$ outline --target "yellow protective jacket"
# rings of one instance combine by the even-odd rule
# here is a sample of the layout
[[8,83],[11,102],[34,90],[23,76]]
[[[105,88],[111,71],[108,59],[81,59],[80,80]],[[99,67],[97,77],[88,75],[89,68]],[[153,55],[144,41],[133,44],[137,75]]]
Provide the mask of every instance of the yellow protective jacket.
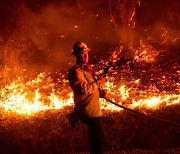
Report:
[[92,117],[98,117],[102,116],[102,114],[99,101],[99,92],[98,87],[100,86],[100,82],[99,81],[95,81],[92,71],[85,69],[84,68],[85,65],[77,65],[77,64],[72,68],[71,68],[68,74],[69,82],[70,86],[72,89],[74,93],[74,101],[75,105],[74,110],[77,115]]

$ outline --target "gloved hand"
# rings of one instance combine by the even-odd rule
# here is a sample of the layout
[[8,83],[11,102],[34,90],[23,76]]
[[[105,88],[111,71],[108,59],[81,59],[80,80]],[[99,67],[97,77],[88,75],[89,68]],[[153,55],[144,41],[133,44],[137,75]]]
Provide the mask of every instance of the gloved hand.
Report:
[[105,98],[106,96],[107,91],[102,89],[99,89],[99,94],[100,98]]

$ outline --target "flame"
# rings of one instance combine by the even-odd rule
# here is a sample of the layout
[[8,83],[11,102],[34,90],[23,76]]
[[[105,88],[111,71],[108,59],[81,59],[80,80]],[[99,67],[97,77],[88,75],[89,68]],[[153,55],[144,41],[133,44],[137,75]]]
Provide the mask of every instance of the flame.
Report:
[[155,109],[161,107],[159,106],[164,106],[178,104],[180,103],[180,95],[172,94],[170,95],[165,95],[153,96],[149,98],[145,99],[141,99],[137,101],[133,100],[133,103],[131,105],[132,108],[140,107],[144,107],[150,109],[154,108]]
[[[118,97],[115,99],[122,103],[119,104],[121,105],[125,105],[130,108],[143,108],[156,110],[162,107],[178,104],[180,104],[180,95],[178,94],[169,94],[166,92],[165,91],[161,92],[154,86],[150,86],[149,89],[143,90],[139,90],[137,93],[137,88],[132,89],[127,87],[126,85],[118,86],[113,84],[115,83],[112,82],[107,82],[106,85],[107,86],[106,89],[110,90],[114,97]],[[133,84],[135,84],[139,85],[140,83],[140,79],[136,79]],[[129,103],[130,100],[130,105]]]
[[[129,69],[129,63],[125,63],[126,66],[121,68],[121,70],[116,66],[111,75],[109,74],[108,80],[105,84],[104,87],[109,95],[110,98],[121,105],[131,108],[143,108],[155,110],[163,107],[177,104],[180,105],[180,83],[171,78],[166,76],[163,72],[163,70],[161,70],[156,67],[155,70],[151,69],[156,73],[161,72],[160,74],[155,74],[157,78],[155,85],[153,82],[154,74],[149,80],[146,84],[143,84],[143,75],[147,71],[143,69],[138,72]],[[20,115],[25,115],[30,116],[35,114],[41,111],[48,110],[53,110],[62,109],[66,106],[73,106],[73,94],[68,84],[65,74],[59,73],[58,79],[54,80],[50,73],[42,72],[38,76],[32,80],[25,81],[24,77],[19,77],[10,84],[4,85],[6,86],[0,88],[0,109],[8,113],[16,113]],[[161,51],[155,50],[152,46],[147,44],[145,41],[141,41],[141,44],[138,50],[136,50],[134,60],[133,62],[140,63],[153,63],[156,57]],[[103,99],[99,99],[103,110],[117,111],[121,111],[122,109],[114,105],[109,103]],[[116,63],[117,60],[121,61],[121,55],[123,48],[122,46],[120,49],[113,52],[110,58],[110,62]],[[177,65],[174,65],[172,69],[176,70],[172,73],[170,72],[168,73],[172,75],[178,76],[180,72]],[[163,87],[168,86],[173,87],[171,91],[160,90],[156,85],[157,83]],[[98,66],[103,65],[101,66],[107,65],[107,61],[102,60]],[[102,67],[101,70],[97,71],[97,75],[103,74]],[[128,76],[122,74],[129,74],[132,79],[128,79]],[[140,74],[137,79],[136,74]]]
[[[43,110],[56,109],[60,109],[66,106],[74,104],[73,103],[73,96],[72,92],[67,94],[68,99],[61,99],[64,97],[57,96],[59,95],[55,93],[54,85],[49,83],[46,84],[48,85],[43,85],[41,90],[40,88],[39,88],[46,76],[45,73],[40,73],[37,77],[31,81],[24,83],[20,77],[9,85],[7,85],[3,88],[0,91],[1,93],[0,108],[2,108],[6,111],[14,112],[20,114],[32,115],[33,114]],[[47,90],[46,93],[51,93],[46,95],[41,91],[43,90]]]
[[[52,79],[48,78],[46,73],[40,73],[36,78],[32,80],[27,82],[23,82],[22,78],[19,77],[17,80],[6,86],[0,90],[1,93],[0,108],[10,113],[13,112],[22,115],[29,115],[27,116],[33,115],[38,112],[45,110],[58,109],[62,109],[66,106],[73,106],[73,94],[70,89],[66,90],[68,85],[65,84],[64,91],[57,91],[54,84],[52,83]],[[115,97],[111,100],[118,101],[121,105],[125,105],[128,107],[133,108],[140,107],[150,109],[157,109],[163,106],[178,104],[180,103],[180,95],[176,94],[167,94],[166,92],[160,93],[158,89],[154,86],[150,86],[147,90],[143,91],[139,90],[139,94],[137,96],[137,88],[131,88],[126,85],[118,84],[117,83],[108,81],[105,85],[106,89],[111,92],[111,93]],[[105,99],[100,99],[100,104],[101,102],[102,109],[113,111],[121,111],[122,109],[108,103]],[[140,79],[135,80],[131,84],[135,86],[140,84]],[[126,101],[131,102],[130,104],[127,104]],[[66,97],[65,97],[63,93],[66,93]],[[64,81],[66,84],[67,82],[65,79]],[[158,96],[155,94],[158,93]],[[42,82],[47,81],[44,83]]]
[[141,62],[146,61],[144,62],[150,63],[155,62],[155,58],[159,53],[158,51],[154,49],[151,45],[147,45],[147,43],[141,40],[140,42],[140,46],[138,50],[136,50],[134,60],[138,61],[136,62]]

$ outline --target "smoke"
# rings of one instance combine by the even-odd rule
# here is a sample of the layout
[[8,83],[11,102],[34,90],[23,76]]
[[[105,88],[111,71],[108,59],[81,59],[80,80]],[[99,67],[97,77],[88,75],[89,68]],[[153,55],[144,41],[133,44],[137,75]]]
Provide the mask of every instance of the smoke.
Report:
[[[78,41],[82,41],[88,44],[91,49],[90,58],[90,62],[93,63],[97,62],[100,58],[107,59],[109,51],[112,51],[115,47],[119,46],[120,37],[117,29],[111,20],[108,1],[98,1],[93,0],[91,1],[81,0],[77,1],[71,0],[39,0],[35,1],[31,0],[19,0],[9,1],[1,0],[0,5],[0,46],[0,71],[7,75],[7,70],[11,70],[9,74],[12,75],[12,70],[17,75],[22,69],[26,68],[30,72],[45,70],[56,70],[59,68],[67,69],[72,66],[74,62],[74,58],[71,54],[73,44]],[[179,9],[178,0],[173,1],[169,0],[159,1],[153,0],[141,0],[141,5],[136,10],[136,27],[134,30],[134,47],[138,48],[140,40],[151,37],[151,43],[156,44],[161,44],[158,42],[163,42],[167,34],[166,44],[172,44],[173,48],[171,50],[179,51],[178,39],[179,35],[179,20],[178,11]],[[121,4],[127,1],[116,1]],[[125,5],[119,5],[120,8]],[[122,11],[119,15],[122,16]],[[164,37],[161,36],[165,33]]]
[[[9,27],[4,36],[6,35],[4,43],[4,58],[4,62],[10,69],[14,70],[16,74],[21,70],[24,68],[28,69],[29,71],[46,70],[56,70],[61,67],[62,68],[67,68],[71,67],[74,62],[74,57],[71,55],[73,44],[78,41],[82,41],[88,44],[91,49],[91,62],[95,62],[94,56],[100,56],[109,51],[107,49],[117,46],[118,42],[118,36],[115,29],[113,24],[110,20],[109,12],[106,7],[104,9],[104,4],[100,8],[94,7],[94,3],[90,2],[88,3],[81,2],[81,9],[77,3],[71,3],[72,1],[67,2],[67,1],[60,2],[56,1],[40,1],[34,2],[29,0],[25,2],[23,1],[19,2],[17,1],[12,4],[14,9],[14,10],[7,10],[11,12],[9,14],[9,18],[14,18],[12,23],[10,19],[8,22]],[[88,5],[92,8],[84,8],[83,10],[83,6],[88,6]],[[14,15],[15,9],[16,11],[15,15]],[[7,36],[8,30],[9,32]]]
[[180,36],[179,26],[180,21],[179,14],[180,5],[178,0],[164,0],[163,2],[159,0],[141,0],[141,5],[138,9],[137,7],[136,16],[136,36],[139,37],[138,40],[142,39],[146,39],[147,37],[151,37],[153,38],[153,42],[158,43],[162,43],[164,40],[166,34],[167,40],[168,38],[167,43],[171,44],[171,41]]

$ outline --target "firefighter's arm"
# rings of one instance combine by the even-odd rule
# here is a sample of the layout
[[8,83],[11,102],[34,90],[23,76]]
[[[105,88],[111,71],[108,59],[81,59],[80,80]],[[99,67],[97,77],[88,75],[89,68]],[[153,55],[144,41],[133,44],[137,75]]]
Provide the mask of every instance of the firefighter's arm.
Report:
[[75,88],[79,89],[84,94],[90,94],[94,92],[94,91],[98,89],[98,84],[100,84],[96,81],[92,81],[94,82],[89,83],[84,76],[84,72],[80,69],[78,67],[75,71],[75,80],[74,84]]
[[106,77],[101,77],[100,79],[96,81],[97,84],[99,89],[102,89],[103,86],[106,81]]
[[106,92],[107,92],[104,88],[103,90],[104,87],[103,86],[106,81],[106,77],[101,77],[97,82],[99,93],[100,98],[105,98],[106,96]]

